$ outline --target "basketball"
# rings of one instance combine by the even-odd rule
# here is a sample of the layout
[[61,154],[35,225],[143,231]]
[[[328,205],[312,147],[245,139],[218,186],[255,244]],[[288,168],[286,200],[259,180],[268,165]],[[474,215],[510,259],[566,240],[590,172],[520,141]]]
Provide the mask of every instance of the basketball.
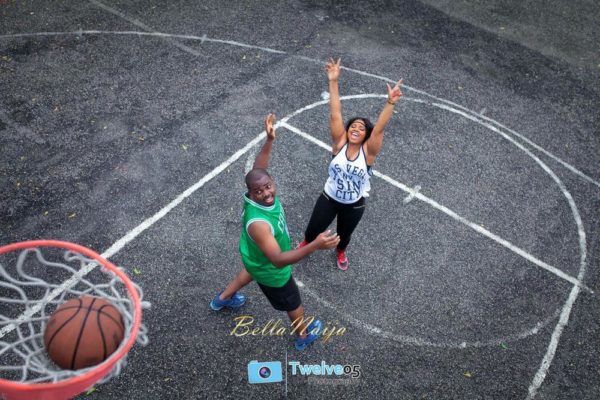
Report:
[[121,314],[117,308],[108,301],[101,298],[86,295],[70,300],[60,305],[49,319],[44,334],[44,342],[46,350],[51,360],[63,369],[75,370],[96,365],[108,358],[119,346],[123,339],[125,328]]

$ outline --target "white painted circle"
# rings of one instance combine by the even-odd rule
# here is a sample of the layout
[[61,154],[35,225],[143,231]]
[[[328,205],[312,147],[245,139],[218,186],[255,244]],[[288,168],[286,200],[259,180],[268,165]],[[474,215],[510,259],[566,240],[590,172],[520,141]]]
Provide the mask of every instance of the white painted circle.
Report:
[[[556,183],[568,202],[578,228],[580,259],[580,267],[577,279],[581,282],[585,276],[586,268],[586,238],[579,212],[571,195],[564,184],[552,170],[528,149],[510,136],[507,131],[546,154],[550,154],[521,135],[490,118],[457,104],[403,84],[403,88],[435,100],[439,103],[414,99],[412,101],[430,104],[441,109],[445,109],[477,123],[499,134],[523,151],[537,163]],[[225,40],[214,39],[203,36],[169,34],[157,32],[129,31],[85,31],[81,30],[70,32],[44,32],[0,35],[0,39],[24,37],[74,35],[123,35],[157,37],[164,38],[194,40],[202,42],[215,43],[254,49],[268,53],[284,55],[286,52],[278,50]],[[438,347],[462,348],[495,345],[522,338],[537,333],[540,328],[546,325],[558,315],[554,315],[523,332],[506,338],[494,339],[482,342],[433,343],[416,338],[394,334],[363,322],[349,315],[345,315],[346,319],[350,322],[366,329],[372,333],[405,343]],[[393,80],[365,72],[348,68],[342,68],[348,71],[387,82],[396,83]],[[300,109],[287,116],[284,120],[288,120],[306,110],[317,106],[327,101],[325,100]],[[302,56],[290,55],[290,57],[322,65],[321,61]],[[321,299],[306,287],[305,292],[313,295],[322,303],[336,310],[334,306]],[[570,170],[598,185],[598,183],[571,167]],[[178,46],[183,50],[189,52],[193,50],[184,46]],[[382,95],[375,94],[366,96],[377,97]],[[565,302],[565,307],[569,302],[568,298]],[[567,164],[558,159],[563,165]]]
[[[416,337],[396,334],[372,325],[341,311],[331,303],[323,299],[301,282],[299,282],[304,291],[321,304],[335,311],[352,324],[360,327],[370,333],[400,342],[420,346],[455,348],[494,346],[525,338],[539,332],[540,329],[546,326],[560,314],[561,308],[557,309],[551,316],[523,331],[509,336],[481,341],[470,341],[460,340],[453,342],[438,343],[429,341]],[[473,121],[494,132],[499,134],[523,151],[539,165],[558,185],[560,190],[567,199],[579,230],[581,265],[578,280],[582,280],[585,273],[585,236],[577,208],[570,194],[560,179],[551,169],[529,150],[496,127],[449,105],[430,102],[403,96],[403,100],[422,104],[426,104],[449,111]],[[282,123],[286,123],[291,119],[310,109],[328,104],[328,100],[322,100],[306,106],[295,111],[282,119]],[[385,95],[377,94],[363,94],[351,96],[342,96],[341,100],[352,100],[364,98],[385,98]]]

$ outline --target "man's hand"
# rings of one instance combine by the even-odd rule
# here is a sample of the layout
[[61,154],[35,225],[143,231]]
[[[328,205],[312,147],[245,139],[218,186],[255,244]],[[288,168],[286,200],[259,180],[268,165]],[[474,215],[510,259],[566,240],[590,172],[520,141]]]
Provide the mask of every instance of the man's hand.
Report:
[[319,234],[315,241],[317,243],[318,249],[323,250],[327,249],[331,249],[337,246],[340,241],[339,236],[335,233],[331,233],[331,229],[326,231]]
[[339,77],[340,73],[340,70],[341,58],[338,58],[336,62],[333,58],[330,58],[328,62],[326,64],[325,69],[329,80],[332,81],[332,80],[337,81]]
[[270,140],[274,140],[276,136],[275,128],[274,127],[275,119],[275,115],[271,113],[265,118],[264,125],[265,123],[265,130],[267,134],[267,139]]

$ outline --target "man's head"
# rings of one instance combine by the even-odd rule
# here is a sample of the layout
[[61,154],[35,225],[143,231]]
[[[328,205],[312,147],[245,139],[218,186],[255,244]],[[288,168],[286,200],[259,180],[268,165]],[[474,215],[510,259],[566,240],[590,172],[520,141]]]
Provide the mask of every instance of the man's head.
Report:
[[259,204],[266,206],[270,206],[274,204],[276,192],[275,183],[267,171],[261,168],[255,168],[246,174],[245,181],[248,191],[249,198]]

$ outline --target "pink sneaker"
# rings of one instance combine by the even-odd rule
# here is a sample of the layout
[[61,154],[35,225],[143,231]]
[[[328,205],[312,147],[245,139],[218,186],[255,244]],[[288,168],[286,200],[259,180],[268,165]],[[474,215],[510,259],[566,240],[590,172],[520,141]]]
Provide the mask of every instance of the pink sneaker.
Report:
[[337,264],[338,268],[344,271],[348,269],[349,263],[345,250],[337,250],[336,248],[337,258]]
[[304,239],[303,241],[302,239],[302,243],[301,241],[296,248],[297,249],[299,249],[304,247],[309,243]]

